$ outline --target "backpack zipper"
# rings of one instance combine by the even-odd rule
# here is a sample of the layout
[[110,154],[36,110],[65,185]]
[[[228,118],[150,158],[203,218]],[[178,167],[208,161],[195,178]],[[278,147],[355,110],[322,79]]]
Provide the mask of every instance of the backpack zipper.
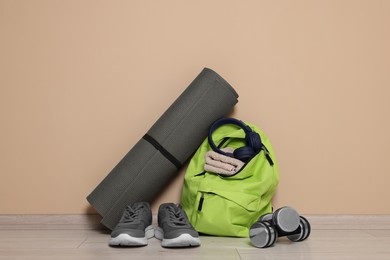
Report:
[[274,163],[267,148],[263,145],[262,148],[263,152],[264,150],[265,156],[270,165],[273,166],[274,164]]
[[201,211],[203,206],[204,198],[204,192],[201,192],[201,195],[198,206],[198,211]]
[[194,177],[205,175],[206,171],[204,171],[200,173],[194,175]]

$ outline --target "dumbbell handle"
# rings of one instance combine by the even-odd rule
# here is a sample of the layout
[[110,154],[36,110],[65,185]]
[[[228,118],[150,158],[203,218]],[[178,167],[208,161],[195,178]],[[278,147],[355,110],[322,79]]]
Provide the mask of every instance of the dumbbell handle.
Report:
[[301,226],[297,226],[299,227],[295,230],[291,232],[287,232],[282,230],[281,228],[280,230],[280,227],[274,224],[273,221],[267,220],[263,221],[269,223],[274,227],[277,232],[277,236],[280,237],[288,236],[298,234],[302,233],[301,232]]

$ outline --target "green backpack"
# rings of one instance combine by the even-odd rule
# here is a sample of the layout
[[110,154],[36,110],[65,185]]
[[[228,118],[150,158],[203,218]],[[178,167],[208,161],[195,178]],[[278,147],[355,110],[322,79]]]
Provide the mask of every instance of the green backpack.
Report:
[[[197,150],[189,163],[185,176],[181,199],[181,204],[191,223],[198,232],[211,235],[223,236],[248,237],[251,225],[257,221],[261,215],[272,212],[271,201],[279,181],[279,168],[270,141],[263,131],[251,124],[246,123],[246,126],[261,136],[262,149],[251,157],[236,174],[229,176],[204,171],[206,152],[213,150],[207,137]],[[246,132],[234,124],[224,124],[208,134],[219,150],[225,147],[238,148],[247,146]]]

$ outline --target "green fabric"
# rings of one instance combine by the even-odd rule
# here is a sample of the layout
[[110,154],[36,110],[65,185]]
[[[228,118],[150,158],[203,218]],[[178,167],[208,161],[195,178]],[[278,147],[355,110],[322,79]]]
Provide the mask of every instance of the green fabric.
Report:
[[[261,215],[272,212],[271,200],[273,196],[279,181],[279,170],[274,152],[268,137],[258,128],[251,124],[246,123],[254,131],[260,134],[263,144],[268,150],[274,164],[273,167],[266,158],[263,150],[246,163],[242,169],[234,176],[226,177],[204,171],[205,157],[206,152],[211,150],[207,138],[202,143],[190,161],[185,176],[184,186],[182,191],[181,204],[194,228],[199,232],[211,235],[223,236],[248,237],[250,226],[257,221]],[[217,145],[227,138],[229,139],[224,143],[222,147],[230,147],[237,148],[245,146],[245,134],[243,130],[233,125],[223,125],[216,130],[213,134],[213,140]]]

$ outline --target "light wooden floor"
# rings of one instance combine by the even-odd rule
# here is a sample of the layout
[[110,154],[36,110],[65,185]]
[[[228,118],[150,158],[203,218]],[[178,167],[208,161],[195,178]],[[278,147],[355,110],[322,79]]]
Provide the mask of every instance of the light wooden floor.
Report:
[[178,249],[166,249],[161,247],[160,241],[154,238],[150,239],[148,246],[136,248],[112,248],[108,247],[109,232],[103,229],[98,225],[96,216],[75,216],[71,215],[59,216],[16,216],[0,215],[0,259],[90,259],[213,259],[317,259],[390,259],[390,216],[307,216],[312,225],[312,232],[308,240],[296,243],[291,242],[283,238],[279,239],[273,247],[265,249],[259,249],[250,245],[249,239],[201,236],[202,245],[198,248]]

